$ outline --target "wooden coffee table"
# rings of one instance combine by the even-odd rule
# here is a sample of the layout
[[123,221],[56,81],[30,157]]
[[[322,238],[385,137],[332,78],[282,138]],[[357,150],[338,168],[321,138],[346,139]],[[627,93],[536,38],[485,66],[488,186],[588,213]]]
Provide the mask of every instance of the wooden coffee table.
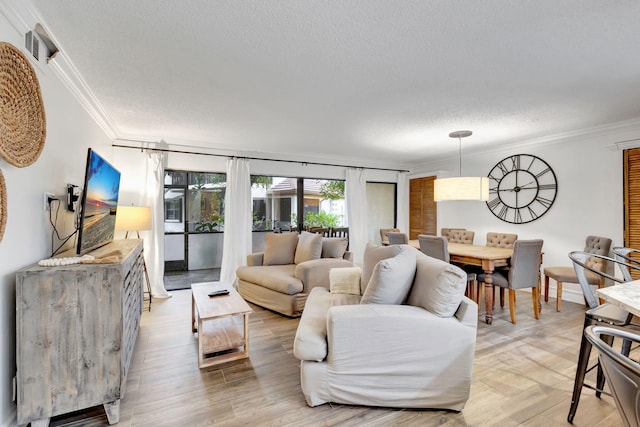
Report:
[[[198,366],[202,368],[235,360],[249,357],[249,340],[248,317],[252,310],[246,302],[230,284],[219,282],[207,282],[191,284],[192,296],[192,333],[198,332]],[[229,294],[224,296],[208,297],[209,292],[224,289],[229,290]],[[243,316],[244,332],[240,329],[234,320],[234,316]]]

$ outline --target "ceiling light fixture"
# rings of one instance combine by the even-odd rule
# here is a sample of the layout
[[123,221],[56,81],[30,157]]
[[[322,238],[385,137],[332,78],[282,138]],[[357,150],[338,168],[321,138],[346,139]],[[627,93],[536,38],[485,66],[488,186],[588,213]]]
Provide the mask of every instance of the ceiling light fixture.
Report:
[[487,177],[462,177],[462,170],[461,139],[472,135],[472,131],[466,130],[450,132],[449,137],[458,139],[459,145],[459,177],[435,179],[434,184],[434,201],[453,200],[468,200],[487,201],[489,197],[489,185]]

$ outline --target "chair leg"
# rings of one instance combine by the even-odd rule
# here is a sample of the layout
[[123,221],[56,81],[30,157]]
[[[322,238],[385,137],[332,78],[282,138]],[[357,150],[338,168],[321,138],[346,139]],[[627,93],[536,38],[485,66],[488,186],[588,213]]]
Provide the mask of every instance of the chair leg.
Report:
[[563,283],[558,281],[557,284],[557,291],[556,310],[557,312],[561,311],[562,299],[562,291]]
[[547,302],[548,302],[549,290],[549,277],[545,275],[544,284],[544,301]]
[[504,288],[500,288],[499,292],[500,296],[500,307],[503,308],[504,308]]
[[[513,289],[509,289],[509,305],[510,317],[512,324],[516,324],[515,308],[516,302],[516,296],[515,298],[516,291]],[[504,289],[501,288],[501,296]]]
[[[597,371],[596,390],[596,397],[600,398],[603,389],[605,384],[605,377],[604,372],[600,363],[598,363]],[[602,335],[602,340],[611,347],[613,343],[613,337],[608,335]]]
[[533,287],[532,290],[532,299],[534,315],[535,318],[538,319],[540,318],[539,301],[539,287]]
[[[588,368],[589,358],[592,347],[592,345],[586,338],[583,331],[582,335],[578,361],[576,371],[573,392],[569,413],[567,419],[568,423],[572,423],[578,406],[581,392],[584,382],[585,375]],[[589,317],[585,316],[584,328],[591,325],[592,321]]]
[[484,293],[484,282],[482,281],[477,281],[477,285],[476,290],[477,288],[476,297],[476,303],[480,306],[482,298],[482,296]]

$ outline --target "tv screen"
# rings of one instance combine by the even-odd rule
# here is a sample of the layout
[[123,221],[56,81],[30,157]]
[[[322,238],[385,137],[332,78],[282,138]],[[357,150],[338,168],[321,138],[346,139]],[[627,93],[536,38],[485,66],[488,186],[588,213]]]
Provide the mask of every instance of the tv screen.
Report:
[[83,195],[82,193],[77,249],[77,254],[82,254],[113,241],[115,229],[115,223],[120,181],[120,172],[89,147],[86,168]]

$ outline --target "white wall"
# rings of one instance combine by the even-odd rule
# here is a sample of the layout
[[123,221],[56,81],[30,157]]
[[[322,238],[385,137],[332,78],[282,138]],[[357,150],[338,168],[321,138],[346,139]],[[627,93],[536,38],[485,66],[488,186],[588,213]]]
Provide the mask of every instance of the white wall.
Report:
[[[0,244],[0,331],[0,425],[6,426],[15,424],[15,405],[12,401],[12,379],[15,374],[15,277],[16,271],[51,255],[51,228],[48,223],[48,216],[43,209],[43,192],[51,192],[63,196],[67,183],[82,184],[88,147],[94,147],[109,160],[112,151],[111,142],[48,67],[34,66],[40,84],[47,122],[47,134],[44,148],[39,158],[33,165],[23,168],[17,168],[0,159],[0,168],[5,178],[7,190],[7,219],[5,232]],[[7,4],[0,4],[0,40],[10,43],[21,49],[24,43],[23,28],[16,29],[6,18]],[[61,235],[72,230],[73,215],[60,208]]]
[[[485,244],[487,231],[515,233],[522,239],[544,238],[544,257],[543,266],[571,265],[568,255],[570,251],[584,249],[586,235],[597,235],[611,238],[614,245],[623,245],[623,188],[622,151],[612,147],[613,143],[640,137],[640,124],[627,124],[613,129],[600,130],[587,135],[568,137],[535,145],[526,142],[509,148],[472,155],[463,155],[463,167],[465,174],[486,176],[495,164],[509,156],[521,153],[536,155],[546,161],[555,172],[558,183],[558,192],[555,202],[547,213],[531,223],[517,225],[501,221],[491,213],[485,202],[460,201],[438,202],[438,229],[445,227],[462,227],[475,231],[475,244]],[[458,175],[458,158],[449,161],[429,164],[414,172],[413,176],[438,175],[444,177]],[[575,302],[583,302],[582,294],[577,284],[566,284],[563,288],[563,298]],[[551,295],[555,297],[555,282],[551,281]]]

